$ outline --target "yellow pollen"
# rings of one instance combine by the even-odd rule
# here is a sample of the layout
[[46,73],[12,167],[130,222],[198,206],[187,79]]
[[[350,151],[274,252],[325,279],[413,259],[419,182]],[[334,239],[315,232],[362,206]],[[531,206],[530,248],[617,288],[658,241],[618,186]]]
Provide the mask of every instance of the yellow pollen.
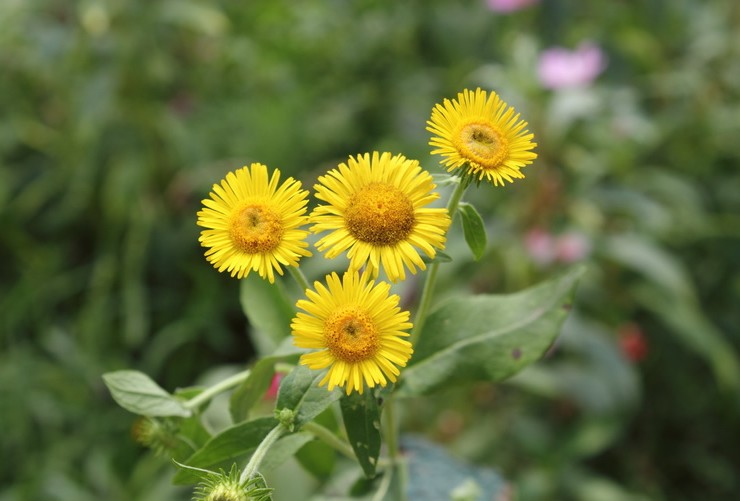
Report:
[[282,220],[279,214],[263,204],[249,204],[241,207],[233,212],[230,221],[229,234],[234,245],[239,249],[248,254],[256,254],[271,251],[280,245],[284,231]]
[[348,306],[337,310],[330,314],[324,323],[324,331],[327,347],[335,359],[350,363],[354,363],[369,359],[375,356],[380,346],[380,336],[370,316],[361,308],[354,306]]
[[509,142],[501,132],[487,123],[473,122],[464,124],[453,138],[454,147],[473,165],[483,169],[494,169],[500,166],[507,157],[509,152]]
[[345,213],[345,219],[346,227],[353,236],[359,240],[376,245],[392,245],[405,239],[412,232],[415,222],[415,217],[413,204],[405,194],[397,188],[387,183],[372,183],[364,187],[350,198]]

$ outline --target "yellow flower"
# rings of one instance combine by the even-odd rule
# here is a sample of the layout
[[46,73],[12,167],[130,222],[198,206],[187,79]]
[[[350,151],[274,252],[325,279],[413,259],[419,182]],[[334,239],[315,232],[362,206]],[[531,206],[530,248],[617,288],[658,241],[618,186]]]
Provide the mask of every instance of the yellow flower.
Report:
[[377,277],[381,265],[389,279],[394,282],[405,279],[405,267],[414,275],[417,267],[424,270],[426,266],[417,249],[423,250],[429,258],[434,258],[437,249],[443,250],[450,221],[447,209],[425,207],[439,197],[430,174],[421,168],[417,160],[410,160],[401,155],[374,152],[371,157],[369,153],[348,160],[318,179],[320,184],[315,185],[316,198],[328,203],[317,207],[311,214],[312,231],[316,233],[327,230],[332,231],[315,243],[320,252],[327,250],[326,257],[332,259],[348,249],[349,271],[355,271],[366,265],[372,276]]
[[301,189],[301,183],[289,177],[279,187],[280,171],[276,169],[268,179],[267,166],[254,162],[250,167],[244,167],[228,174],[220,183],[214,186],[209,198],[202,201],[204,208],[198,212],[198,225],[207,229],[202,231],[199,240],[208,249],[205,253],[206,259],[221,272],[226,271],[240,279],[254,271],[274,284],[274,270],[283,275],[282,266],[297,266],[301,256],[310,256],[305,240],[309,231],[297,229],[307,223],[306,208],[308,192]]
[[494,91],[489,94],[479,88],[474,92],[466,89],[452,101],[445,99],[442,105],[437,104],[432,112],[431,118],[427,123],[427,130],[436,135],[431,138],[429,145],[436,147],[431,154],[440,154],[445,157],[442,163],[446,166],[448,171],[461,168],[466,173],[480,181],[485,177],[495,185],[505,185],[504,181],[513,182],[513,178],[524,178],[521,168],[531,163],[538,156],[532,150],[538,145],[531,140],[535,137],[526,128],[527,122],[520,120],[513,107],[509,107]]
[[314,283],[315,290],[306,290],[307,300],[299,300],[295,306],[307,313],[298,312],[291,325],[295,346],[321,350],[300,356],[300,363],[314,370],[329,369],[319,385],[328,384],[328,390],[332,391],[337,386],[344,387],[347,395],[356,389],[361,395],[365,384],[371,388],[378,384],[385,386],[388,380],[395,382],[400,372],[398,367],[404,367],[413,352],[411,344],[403,338],[412,325],[409,321],[409,311],[400,311],[398,295],[389,295],[390,285],[385,282],[368,282],[366,274],[360,275],[356,272],[346,272],[341,280],[335,272],[326,277],[327,288],[319,282]]

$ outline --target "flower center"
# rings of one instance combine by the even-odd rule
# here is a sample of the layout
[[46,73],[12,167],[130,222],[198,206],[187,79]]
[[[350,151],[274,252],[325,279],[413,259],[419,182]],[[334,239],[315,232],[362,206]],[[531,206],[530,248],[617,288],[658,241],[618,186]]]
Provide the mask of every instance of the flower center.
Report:
[[463,125],[454,140],[456,148],[471,162],[484,169],[494,169],[500,166],[509,154],[509,144],[507,138],[498,130],[487,123],[471,122]]
[[339,309],[330,314],[324,323],[324,330],[327,347],[335,358],[350,363],[354,363],[372,358],[380,348],[380,336],[371,317],[361,308],[354,306],[348,306]]
[[248,254],[254,254],[268,252],[274,249],[280,244],[284,231],[282,220],[278,213],[262,204],[249,204],[233,212],[230,222],[229,233],[232,241],[236,247]]
[[363,188],[351,197],[345,212],[345,223],[350,233],[359,240],[376,245],[392,245],[406,238],[411,232],[415,223],[415,217],[413,204],[405,194],[397,188],[387,183],[371,183]]

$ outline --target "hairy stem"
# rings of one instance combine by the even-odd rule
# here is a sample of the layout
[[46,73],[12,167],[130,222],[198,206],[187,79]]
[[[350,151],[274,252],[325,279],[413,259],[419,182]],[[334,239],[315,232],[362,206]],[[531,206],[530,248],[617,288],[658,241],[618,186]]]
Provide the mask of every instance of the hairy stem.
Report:
[[194,409],[213,398],[217,395],[238,385],[246,379],[250,375],[250,370],[245,370],[234,375],[206,389],[194,397],[183,403],[183,406],[189,409]]
[[[410,340],[412,344],[416,344],[423,327],[430,306],[439,268],[439,262],[435,261],[430,266],[429,271],[424,284],[418,308],[413,323],[414,324]],[[450,197],[447,207],[450,219],[454,221],[454,218],[463,195],[469,183],[462,179],[457,178],[458,181]]]

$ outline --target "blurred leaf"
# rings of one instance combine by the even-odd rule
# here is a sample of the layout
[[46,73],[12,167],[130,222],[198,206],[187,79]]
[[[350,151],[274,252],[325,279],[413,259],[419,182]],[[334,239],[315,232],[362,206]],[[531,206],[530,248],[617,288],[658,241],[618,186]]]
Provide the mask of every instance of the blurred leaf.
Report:
[[288,300],[282,284],[279,280],[272,285],[254,272],[241,280],[240,297],[242,308],[251,325],[251,337],[259,354],[266,355],[273,352],[284,338],[288,337],[290,332],[290,323],[295,313],[294,305]]
[[306,351],[293,345],[292,338],[286,338],[272,355],[263,358],[257,361],[250,372],[249,376],[236,389],[231,395],[229,408],[232,420],[237,423],[247,419],[249,411],[265,394],[269,388],[275,373],[274,367],[276,362],[288,359]]
[[172,416],[187,417],[191,416],[191,411],[184,407],[182,403],[159,386],[145,374],[137,371],[128,370],[105,373],[102,377],[114,400],[123,408],[133,413],[145,416],[158,417]]
[[482,257],[486,250],[487,238],[483,220],[473,205],[466,203],[461,203],[459,207],[459,211],[462,217],[463,230],[465,239],[473,254],[477,261]]
[[267,358],[257,362],[251,370],[248,377],[241,383],[231,395],[229,409],[231,417],[234,423],[238,423],[244,420],[248,417],[249,411],[260,399],[264,397],[265,393],[269,388],[275,373],[274,360]]
[[578,267],[559,277],[518,293],[509,295],[484,295],[453,299],[445,303],[429,316],[409,367],[402,372],[398,394],[404,396],[425,394],[461,383],[480,380],[499,381],[514,374],[540,358],[556,338],[570,308],[570,303],[577,281],[585,271],[585,267]]
[[740,365],[734,348],[724,337],[723,333],[716,328],[693,302],[686,300],[678,302],[668,294],[651,286],[636,287],[633,294],[640,302],[644,306],[655,313],[679,338],[685,346],[705,359],[710,365],[718,384],[726,391],[740,392]]
[[380,427],[380,412],[378,402],[373,391],[366,391],[361,394],[354,392],[349,395],[343,395],[340,402],[343,420],[348,439],[366,476],[372,478],[375,474],[381,444]]
[[284,463],[289,458],[295,454],[305,445],[314,439],[313,434],[306,432],[297,432],[282,437],[268,450],[261,464],[259,469],[261,473],[265,474]]
[[625,359],[614,340],[613,333],[604,326],[587,320],[576,312],[569,316],[563,327],[557,346],[559,356],[545,363],[535,365],[507,380],[506,384],[510,384],[550,398],[561,398],[573,401],[590,414],[606,415],[611,414],[622,414],[636,407],[640,396],[640,383],[635,367]]
[[680,297],[693,299],[695,295],[690,279],[685,269],[680,262],[671,255],[645,238],[641,238],[635,235],[619,235],[605,239],[602,249],[603,255],[621,264],[627,268],[635,270],[664,289]]
[[[203,447],[188,458],[184,464],[190,467],[216,471],[220,468],[228,471],[233,463],[241,463],[260,443],[265,437],[278,423],[274,417],[264,417],[255,420],[239,424],[226,429],[213,437]],[[180,485],[195,483],[199,479],[190,470],[182,469],[175,475],[173,482]]]
[[[506,499],[507,483],[495,470],[466,464],[453,457],[443,448],[419,437],[402,436],[401,443],[408,463],[408,476],[407,497],[411,500],[438,501],[450,501],[450,499],[482,499],[491,500]],[[476,491],[477,497],[456,497],[472,493]]]
[[338,389],[330,392],[326,387],[317,385],[325,374],[313,371],[302,365],[298,365],[283,379],[279,388],[276,406],[276,413],[286,408],[295,412],[293,424],[294,429],[299,429],[301,425],[313,419],[342,395]]

